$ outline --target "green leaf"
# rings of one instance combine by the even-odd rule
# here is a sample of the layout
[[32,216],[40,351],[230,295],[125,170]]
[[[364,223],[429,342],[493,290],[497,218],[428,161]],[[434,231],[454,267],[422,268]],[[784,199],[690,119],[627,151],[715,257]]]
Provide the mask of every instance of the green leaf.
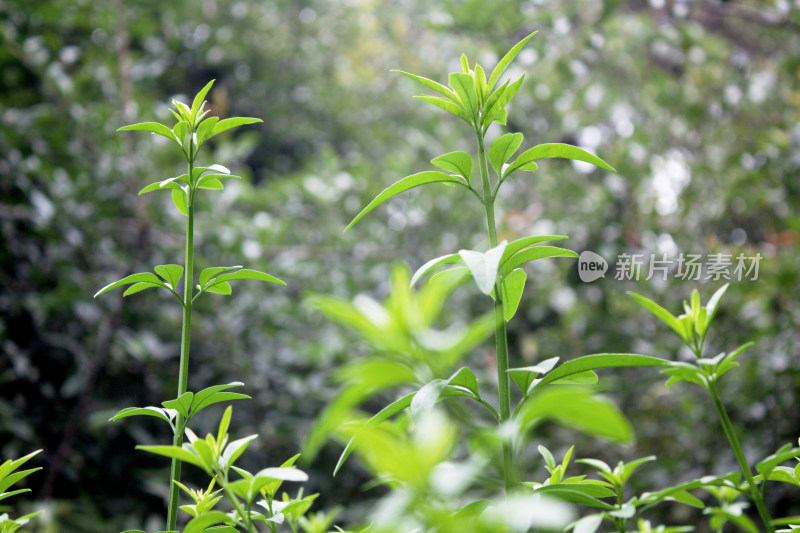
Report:
[[[217,395],[230,388],[245,386],[242,382],[237,381],[222,385],[217,385],[206,388],[196,393],[193,398],[190,409],[193,414],[198,412],[208,406],[223,400],[214,400]],[[249,398],[249,396],[240,393],[241,399]],[[225,398],[228,399],[240,399],[238,398]],[[237,393],[225,393],[228,394],[239,394]]]
[[212,510],[193,519],[187,524],[182,533],[202,533],[212,526],[219,524],[236,525],[234,521],[226,514],[224,512]]
[[410,286],[413,287],[417,281],[435,267],[446,264],[453,264],[462,262],[461,257],[457,254],[449,254],[432,259],[421,266],[414,274],[411,279]]
[[463,176],[467,181],[470,178],[473,164],[472,157],[468,153],[461,151],[455,151],[438,157],[432,160],[431,163],[439,167]]
[[474,118],[477,114],[478,105],[477,104],[477,95],[474,80],[470,74],[464,73],[451,73],[449,76],[449,84],[458,97],[458,100],[466,111],[467,115]]
[[139,273],[130,275],[120,280],[107,285],[98,291],[94,296],[95,298],[100,295],[108,291],[118,287],[140,282],[146,282],[163,285],[160,279],[155,274],[147,272],[149,273]]
[[252,441],[256,439],[258,435],[255,434],[230,442],[225,448],[222,455],[222,463],[226,472],[244,452]]
[[220,267],[213,267],[207,268],[201,271],[199,278],[198,283],[200,287],[204,287],[207,283],[210,280],[219,274],[226,271],[240,269],[242,268],[241,264],[236,266]]
[[535,260],[553,257],[571,257],[575,258],[580,257],[574,252],[563,248],[548,246],[538,246],[529,248],[515,254],[508,259],[503,266],[503,275],[506,275],[516,268],[524,264]]
[[143,131],[157,134],[179,144],[181,144],[180,140],[176,138],[172,130],[168,127],[162,124],[155,122],[146,122],[125,126],[120,128],[116,131]]
[[569,376],[552,381],[551,384],[557,385],[562,384],[573,384],[592,385],[597,383],[599,379],[596,373],[591,370],[576,373]]
[[201,122],[196,131],[196,136],[198,147],[202,145],[208,138],[212,130],[219,120],[219,118],[215,116],[207,118]]
[[232,118],[224,119],[217,122],[211,129],[207,139],[211,138],[230,129],[244,125],[264,122],[261,119],[248,117],[234,117]]
[[458,370],[448,379],[447,384],[456,387],[460,387],[467,390],[473,394],[476,398],[480,398],[479,387],[477,379],[472,370],[467,367],[463,367]]
[[498,89],[499,93],[497,98],[493,100],[491,106],[487,105],[484,109],[481,120],[481,124],[485,133],[493,121],[505,125],[507,114],[505,107],[516,94],[524,80],[524,75],[515,81]]
[[399,194],[408,190],[425,184],[442,182],[447,183],[455,183],[467,186],[463,178],[436,171],[428,171],[411,175],[403,178],[387,188],[377,196],[351,221],[345,229],[347,231],[364,216],[376,207],[385,201]]
[[172,192],[172,200],[177,209],[185,216],[187,216],[188,206],[188,202],[186,192],[181,188],[174,189],[173,187]]
[[544,420],[553,420],[565,426],[575,428],[593,435],[624,443],[632,442],[634,435],[631,425],[615,405],[603,397],[593,395],[583,388],[570,386],[546,389],[535,395],[529,396],[524,400],[514,417],[522,428],[529,428]]
[[705,371],[703,369],[687,363],[681,362],[671,362],[670,368],[661,371],[661,373],[671,376],[664,385],[669,388],[674,384],[683,381],[694,383],[708,389],[709,385]]
[[[538,487],[533,491],[538,494],[545,494],[563,501],[585,505],[606,510],[612,510],[617,508],[613,505],[605,502],[587,494],[586,487],[592,487],[588,490],[596,492],[598,487],[603,490],[603,487],[587,485],[583,486],[576,484],[551,484]],[[609,489],[604,490],[611,492]],[[614,495],[612,491],[611,495]]]
[[544,242],[568,239],[568,236],[554,235],[549,235],[545,236],[531,236],[518,239],[510,242],[506,248],[501,261],[501,266],[512,256],[525,248]]
[[0,493],[5,492],[10,486],[31,474],[38,471],[42,470],[42,467],[38,467],[30,469],[15,472],[4,477],[0,482]]
[[186,392],[177,398],[162,402],[162,405],[166,408],[175,410],[185,417],[189,417],[190,413],[190,407],[191,407],[194,394],[191,392]]
[[220,190],[224,189],[223,183],[219,180],[212,176],[204,177],[203,183],[198,183],[197,187],[201,189],[214,190]]
[[156,283],[144,282],[137,283],[131,286],[123,292],[123,297],[126,297],[132,294],[153,288],[166,287],[160,280]]
[[274,283],[282,285],[287,285],[283,281],[263,272],[249,269],[242,269],[235,272],[223,273],[217,276],[214,284],[234,280],[240,280],[245,279],[263,281]]
[[213,282],[203,289],[206,292],[224,295],[232,295],[232,289],[229,283],[225,282]]
[[160,276],[175,289],[177,288],[184,271],[183,266],[172,264],[160,265],[154,268],[155,272]]
[[603,514],[594,514],[583,517],[574,523],[573,533],[595,533],[600,526],[603,520]]
[[559,360],[559,357],[555,357],[542,361],[536,365],[506,370],[509,375],[520,388],[526,396],[532,384],[539,374],[544,374],[552,370]]
[[638,467],[645,463],[655,461],[657,456],[651,455],[631,461],[632,462],[625,463],[619,476],[623,484],[627,483],[627,482]]
[[788,446],[784,446],[777,452],[760,461],[756,466],[757,471],[764,476],[768,476],[770,472],[772,472],[775,467],[791,459],[800,457],[800,448],[791,448]]
[[470,70],[469,65],[469,63],[466,55],[462,53],[461,57],[460,58],[460,63],[462,68],[462,72],[465,74],[469,74]]
[[156,407],[146,407],[142,408],[134,407],[130,407],[121,410],[111,418],[110,417],[109,422],[132,416],[150,416],[162,419],[167,422],[170,422],[170,418],[164,410]]
[[467,113],[460,104],[453,100],[438,97],[424,96],[413,96],[415,98],[428,103],[446,111],[451,114],[464,120],[469,124],[471,124],[470,118]]
[[681,338],[685,339],[685,333],[675,316],[655,302],[645,297],[630,291],[626,292],[643,306],[659,319],[666,324],[681,336]]
[[537,160],[545,158],[563,158],[581,161],[589,163],[610,171],[616,172],[616,170],[598,157],[580,148],[568,144],[552,143],[550,144],[541,144],[523,152],[505,171],[504,176],[508,175],[515,170],[528,163]]
[[709,300],[705,308],[706,310],[706,317],[704,326],[700,332],[699,332],[701,336],[705,336],[707,329],[717,312],[720,300],[728,288],[730,283],[726,283],[715,292]]
[[452,100],[456,100],[457,98],[456,94],[451,90],[445,86],[439,83],[424,77],[413,74],[400,70],[392,70],[392,72],[399,73],[435,91]]
[[416,392],[406,395],[388,405],[368,420],[351,438],[346,445],[340,456],[334,469],[333,474],[335,476],[354,449],[357,443],[359,438],[366,430],[374,427],[410,406],[412,400],[416,394]]
[[493,71],[487,83],[487,90],[492,91],[513,60],[524,46],[537,32],[533,32],[520,41],[513,47],[509,50],[496,66]]
[[137,445],[136,449],[170,458],[174,458],[187,463],[197,466],[210,474],[210,472],[197,455],[185,448],[166,445]]
[[206,95],[214,83],[216,81],[212,79],[211,81],[206,84],[200,92],[198,92],[193,101],[191,109],[191,113],[192,117],[197,117],[198,112],[200,111]]
[[140,190],[138,194],[140,195],[148,193],[154,191],[158,190],[171,189],[181,189],[180,185],[174,181],[172,181],[165,183],[166,180],[153,183]]
[[518,308],[527,278],[527,274],[521,269],[515,269],[503,277],[502,287],[503,297],[502,299],[505,321],[508,322],[513,318]]
[[414,421],[418,420],[421,414],[430,411],[438,401],[442,391],[447,384],[445,380],[439,379],[435,379],[425,385],[416,393],[409,406],[410,415]]
[[523,133],[509,133],[500,137],[493,142],[488,152],[488,158],[498,177],[502,175],[502,167],[511,156],[517,151],[523,140]]
[[535,385],[535,389],[552,382],[584,371],[608,368],[635,367],[648,367],[669,366],[672,362],[662,359],[645,355],[633,354],[593,354],[580,357],[564,363],[551,372]]
[[472,274],[475,281],[480,291],[488,296],[491,293],[496,283],[499,264],[508,242],[502,241],[499,245],[483,253],[470,250],[460,250],[459,255]]
[[487,94],[487,82],[484,70],[477,62],[474,71],[474,76],[476,87],[476,92],[478,97],[479,105],[486,101]]

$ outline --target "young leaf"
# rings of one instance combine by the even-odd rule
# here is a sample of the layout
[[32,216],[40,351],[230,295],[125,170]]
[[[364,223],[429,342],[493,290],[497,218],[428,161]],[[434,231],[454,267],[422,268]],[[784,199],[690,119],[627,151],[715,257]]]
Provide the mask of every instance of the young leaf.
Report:
[[513,47],[509,50],[496,66],[493,71],[487,83],[487,90],[491,92],[507,69],[510,64],[524,46],[537,32],[533,32],[520,41]]
[[631,354],[594,354],[580,357],[564,363],[560,366],[546,375],[543,379],[536,383],[535,389],[555,381],[588,370],[595,370],[607,368],[669,366],[672,362],[662,359],[645,355]]
[[260,119],[247,117],[235,117],[233,118],[223,119],[214,124],[210,131],[206,140],[211,138],[230,129],[244,125],[264,122]]
[[192,117],[196,117],[199,112],[204,101],[206,95],[216,80],[212,79],[211,81],[206,84],[200,92],[198,92],[193,101],[191,109],[191,113]]
[[130,275],[120,280],[107,285],[98,291],[94,296],[95,298],[100,295],[112,289],[122,286],[140,282],[149,282],[157,285],[159,284],[163,285],[160,279],[155,274],[147,272],[149,273],[139,273]]
[[527,278],[527,274],[521,269],[516,269],[503,277],[502,287],[503,295],[502,301],[504,310],[504,317],[507,323],[512,319],[518,308]]
[[[230,388],[244,386],[243,382],[232,382],[227,384],[211,386],[196,393],[193,398],[190,409],[191,413],[196,413],[208,406],[219,401],[225,401],[223,400],[213,400],[220,394],[237,394],[242,400],[250,397],[246,395],[237,393],[224,393],[221,391],[225,391]],[[238,398],[225,398],[228,399],[240,399]]]
[[464,388],[473,394],[476,398],[480,398],[479,387],[477,379],[471,369],[467,367],[462,367],[457,371],[448,379],[447,384],[451,386]]
[[132,416],[150,416],[162,419],[167,422],[170,422],[170,418],[163,409],[155,407],[146,407],[142,408],[130,407],[121,410],[111,418],[110,417],[109,422]]
[[175,289],[178,285],[185,269],[181,265],[169,264],[167,265],[159,265],[154,268],[155,272],[160,276]]
[[452,100],[456,100],[457,98],[456,94],[449,88],[439,83],[424,77],[413,74],[400,70],[392,70],[392,72],[400,73],[417,82],[435,91]]
[[701,336],[705,336],[708,327],[716,314],[720,300],[728,288],[730,283],[726,283],[715,292],[709,300],[705,308],[706,312],[706,317],[702,331],[699,332]]
[[140,190],[138,194],[140,195],[148,193],[156,190],[171,189],[180,189],[180,185],[172,181],[165,183],[166,180],[153,183]]
[[137,283],[132,285],[122,293],[124,298],[132,294],[153,288],[157,288],[162,287],[166,288],[165,284],[160,281],[158,283],[142,282]]
[[544,374],[552,370],[559,360],[559,357],[554,357],[543,361],[533,366],[517,368],[506,370],[509,375],[520,388],[526,396],[531,386],[539,374]]
[[460,118],[470,124],[472,124],[469,116],[462,106],[456,101],[444,98],[422,95],[424,96],[414,96],[414,98],[421,100],[442,109],[455,116]]
[[626,293],[636,300],[654,315],[680,335],[684,339],[686,339],[684,329],[678,322],[677,318],[668,311],[655,302],[634,292],[629,291]]
[[143,131],[157,134],[179,144],[181,144],[180,140],[176,138],[172,130],[168,127],[162,124],[155,122],[146,122],[125,126],[120,128],[116,131]]
[[502,175],[502,167],[511,156],[517,151],[523,140],[523,133],[509,133],[500,137],[493,142],[488,152],[488,158],[498,177]]
[[256,439],[259,435],[254,434],[249,436],[230,442],[226,447],[222,455],[222,464],[226,471],[229,469],[247,448],[252,441]]
[[509,258],[503,266],[503,275],[506,275],[516,268],[528,262],[540,259],[554,257],[570,257],[577,258],[578,254],[570,250],[549,246],[538,246],[529,248],[517,253]]
[[232,289],[229,283],[225,282],[220,282],[214,281],[207,286],[202,289],[206,292],[208,292],[223,295],[232,295]]
[[187,217],[188,207],[187,193],[180,187],[176,189],[174,187],[172,190],[172,200],[174,204],[181,214]]
[[189,417],[190,413],[190,408],[192,404],[193,394],[192,392],[187,392],[178,397],[178,398],[162,402],[162,405],[166,408],[175,410],[185,417]]
[[568,239],[568,236],[556,235],[548,235],[546,236],[531,236],[518,239],[509,243],[506,248],[501,261],[501,266],[512,256],[525,248],[545,242]]
[[435,267],[446,264],[452,264],[462,262],[461,257],[457,254],[449,254],[432,259],[421,266],[413,275],[410,282],[410,286],[413,287],[417,281]]
[[497,122],[503,125],[506,123],[507,113],[505,107],[511,100],[519,89],[524,80],[524,75],[512,83],[508,84],[501,88],[497,98],[493,100],[493,104],[485,106],[484,110],[482,114],[481,123],[485,134],[492,122]]
[[616,172],[616,170],[598,157],[578,147],[566,144],[556,143],[538,145],[522,153],[504,172],[505,177],[517,169],[529,162],[545,158],[563,158],[581,161],[589,163],[610,171]]
[[249,269],[242,269],[235,272],[223,273],[217,276],[215,283],[219,283],[234,280],[246,279],[270,282],[282,285],[287,285],[283,281],[263,272]]
[[491,293],[496,283],[499,264],[508,241],[503,241],[496,247],[491,249],[484,253],[468,250],[460,250],[459,255],[472,274],[475,281],[480,291],[487,295]]
[[438,157],[432,160],[431,163],[439,167],[462,176],[468,181],[471,174],[473,164],[472,157],[468,153],[461,151],[455,151]]
[[477,97],[475,85],[473,77],[469,74],[463,73],[452,73],[449,77],[449,83],[452,88],[458,97],[458,99],[466,111],[468,116],[473,117],[477,116]]
[[211,474],[210,470],[205,466],[199,457],[192,452],[185,448],[167,445],[155,445],[149,446],[141,445],[137,445],[136,449],[171,458],[175,458],[182,461],[196,466]]
[[207,282],[219,274],[226,271],[240,269],[242,268],[241,264],[236,266],[222,267],[213,267],[207,268],[201,271],[198,281],[199,287],[204,287]]
[[474,76],[479,105],[482,105],[485,101],[487,96],[487,82],[484,70],[477,62],[474,71]]
[[387,188],[377,196],[351,221],[345,229],[347,231],[364,216],[376,207],[385,201],[399,194],[408,190],[425,184],[442,182],[466,185],[465,181],[462,177],[450,175],[442,172],[434,171],[428,171],[411,175],[403,178]]

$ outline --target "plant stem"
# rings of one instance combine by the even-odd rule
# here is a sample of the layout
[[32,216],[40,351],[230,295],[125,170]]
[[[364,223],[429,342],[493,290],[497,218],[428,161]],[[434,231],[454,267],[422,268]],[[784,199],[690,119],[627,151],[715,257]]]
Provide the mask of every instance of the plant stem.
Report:
[[[501,425],[510,418],[510,383],[508,373],[509,361],[506,324],[503,309],[501,286],[496,282],[494,308],[496,352],[497,363],[499,412]],[[483,199],[486,215],[490,248],[497,247],[497,234],[494,210],[494,200],[489,177],[487,160],[482,132],[477,128],[476,132],[478,145],[479,164],[483,190]],[[503,475],[506,491],[512,489],[515,483],[515,476],[511,443],[504,440],[503,445]]]
[[761,519],[766,529],[770,533],[774,533],[775,529],[771,522],[771,517],[767,509],[762,495],[754,481],[752,473],[730,419],[716,389],[714,382],[710,382],[708,389],[713,399],[717,412],[725,433],[733,450],[742,472],[748,485],[752,499],[755,504]]
[[[177,398],[186,392],[188,383],[189,353],[191,328],[193,277],[193,261],[194,257],[193,242],[193,218],[194,212],[193,197],[194,191],[190,185],[187,201],[187,212],[185,248],[185,261],[182,329]],[[167,531],[176,531],[179,490],[174,481],[180,481],[181,471],[181,462],[173,458],[171,466],[170,485],[170,491],[167,521]],[[178,413],[175,426],[176,430],[174,435],[173,446],[180,447],[183,443],[183,435],[184,423],[182,415]],[[190,154],[188,166],[190,182],[193,171],[193,155],[190,147]]]
[[231,493],[227,486],[227,481],[223,486],[224,493],[233,506],[235,511],[241,518],[247,529],[248,533],[258,533],[258,531],[255,527],[250,516],[249,511],[246,515],[235,495]]

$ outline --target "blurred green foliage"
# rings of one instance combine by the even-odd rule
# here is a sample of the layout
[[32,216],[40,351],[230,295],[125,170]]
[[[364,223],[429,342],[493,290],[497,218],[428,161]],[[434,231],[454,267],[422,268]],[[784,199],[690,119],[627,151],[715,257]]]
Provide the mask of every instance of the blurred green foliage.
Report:
[[[212,300],[198,304],[191,371],[196,387],[243,378],[255,401],[237,410],[235,422],[262,436],[252,449],[259,465],[294,453],[317,415],[337,394],[332,372],[371,347],[303,303],[305,294],[318,293],[351,300],[361,292],[379,301],[389,292],[390,258],[402,257],[411,268],[452,249],[480,247],[484,226],[478,209],[463,209],[455,194],[406,194],[372,213],[386,221],[340,232],[367,200],[398,178],[425,166],[433,155],[468,146],[455,119],[430,114],[409,95],[414,83],[387,70],[395,67],[439,79],[462,50],[488,65],[529,31],[540,30],[516,64],[528,74],[514,105],[507,131],[522,131],[527,139],[570,142],[600,154],[618,169],[618,176],[565,162],[547,163],[527,183],[509,184],[498,199],[500,239],[558,231],[573,236],[566,246],[612,258],[621,253],[762,253],[758,280],[733,283],[715,321],[709,354],[753,338],[757,341],[722,391],[749,457],[762,456],[796,436],[800,307],[798,256],[800,214],[800,9],[788,0],[766,2],[598,1],[567,3],[546,0],[460,1],[198,0],[176,3],[0,0],[0,457],[17,457],[41,447],[44,472],[29,481],[38,499],[51,500],[48,531],[106,532],[114,528],[158,528],[166,491],[159,459],[129,452],[135,443],[162,444],[169,436],[156,422],[105,423],[121,405],[150,405],[170,395],[180,347],[172,339],[181,315],[158,294],[144,294],[135,301],[90,300],[104,281],[180,259],[181,222],[165,197],[135,197],[137,191],[180,163],[159,139],[114,134],[117,125],[163,115],[170,97],[193,94],[214,77],[213,113],[263,117],[265,125],[208,143],[215,159],[226,160],[247,178],[227,187],[216,207],[225,224],[198,221],[198,268],[240,260],[288,280],[288,291],[243,293],[210,319]],[[526,296],[509,333],[513,366],[601,351],[634,351],[678,358],[671,333],[640,312],[624,291],[633,289],[675,310],[696,284],[682,280],[622,282],[610,275],[589,285],[580,282],[574,265],[552,263],[532,266]],[[581,456],[604,457],[610,462],[655,454],[660,462],[631,480],[639,491],[659,480],[692,477],[691,466],[716,474],[735,469],[712,413],[701,407],[701,390],[667,395],[657,373],[631,369],[607,374],[600,383],[635,423],[636,447],[607,449],[577,437]],[[368,475],[353,466],[330,478],[340,448],[324,448],[309,470],[318,510],[349,502],[336,522],[361,519],[370,505],[361,487]],[[441,327],[479,315],[481,302],[457,291]],[[541,428],[555,454],[563,455],[576,434],[555,427]],[[769,496],[776,515],[800,514],[797,499],[774,489]],[[472,367],[494,373],[492,347],[485,343],[466,356]],[[534,446],[527,460],[545,470]],[[665,513],[687,513],[686,508],[663,507]],[[632,375],[645,381],[629,387]]]

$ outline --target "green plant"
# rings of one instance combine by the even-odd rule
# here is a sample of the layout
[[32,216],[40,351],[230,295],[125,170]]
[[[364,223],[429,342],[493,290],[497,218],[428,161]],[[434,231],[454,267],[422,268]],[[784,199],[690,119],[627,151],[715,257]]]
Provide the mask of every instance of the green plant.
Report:
[[[553,358],[531,367],[510,369],[506,324],[514,317],[528,277],[521,267],[531,261],[555,257],[578,257],[573,251],[545,244],[567,238],[559,235],[531,236],[499,242],[494,206],[501,186],[518,171],[534,173],[538,170],[537,161],[547,158],[565,158],[587,162],[610,171],[615,170],[598,157],[574,146],[555,143],[537,145],[514,157],[523,142],[522,133],[507,133],[495,139],[487,150],[485,141],[487,132],[493,123],[506,125],[507,108],[525,78],[502,82],[503,75],[517,55],[534,34],[530,34],[514,46],[499,62],[487,79],[484,69],[478,64],[471,68],[465,55],[461,57],[462,72],[450,73],[447,86],[411,73],[397,71],[440,95],[416,97],[463,120],[473,132],[476,141],[478,174],[473,176],[473,156],[460,150],[433,159],[432,163],[445,171],[426,171],[405,177],[387,188],[368,204],[348,225],[349,229],[377,206],[400,193],[422,185],[442,183],[463,189],[475,197],[483,209],[487,227],[488,249],[484,252],[465,249],[433,259],[418,269],[411,279],[412,286],[435,267],[454,264],[459,272],[469,272],[480,292],[493,300],[493,322],[497,359],[497,411],[482,398],[475,374],[465,366],[446,378],[436,378],[385,408],[368,423],[374,425],[407,408],[413,413],[429,408],[441,399],[455,396],[466,397],[484,406],[498,426],[515,428],[521,435],[544,420],[554,420],[613,440],[628,441],[632,439],[632,430],[619,411],[606,400],[582,388],[568,387],[558,390],[544,387],[550,384],[590,384],[598,381],[594,370],[601,368],[644,365],[663,366],[665,362],[657,358],[628,354],[599,354],[572,360],[550,373],[559,359]],[[514,488],[521,480],[514,460],[513,437],[502,439],[502,477],[506,490]],[[511,411],[511,381],[520,386],[524,399]],[[356,434],[343,452],[340,466],[357,439]],[[489,165],[495,177],[490,176]]]
[[[0,501],[4,500],[17,495],[29,492],[32,489],[26,488],[13,490],[9,490],[14,484],[20,481],[29,475],[42,469],[43,468],[39,467],[23,470],[18,469],[43,450],[37,450],[25,456],[15,460],[8,459],[0,465]],[[13,533],[18,531],[34,517],[40,515],[43,511],[39,511],[12,519],[7,512],[0,514],[0,533]],[[4,507],[0,507],[0,511],[8,511],[9,509]]]
[[[800,455],[800,447],[783,446],[778,451],[756,464],[757,476],[753,472],[745,456],[734,426],[722,401],[719,389],[720,378],[740,364],[735,360],[755,343],[749,342],[730,352],[722,352],[711,358],[704,357],[704,349],[710,325],[717,312],[721,299],[729,285],[725,284],[714,293],[705,306],[701,305],[700,293],[696,290],[692,291],[690,302],[684,302],[684,313],[677,317],[652,300],[634,293],[628,293],[654,315],[676,332],[697,358],[692,362],[672,361],[667,369],[661,371],[670,377],[666,383],[667,387],[683,381],[698,385],[709,393],[724,433],[735,456],[743,477],[742,483],[725,487],[710,489],[719,502],[720,506],[707,510],[712,516],[712,527],[720,530],[726,521],[732,521],[740,527],[753,532],[758,530],[742,512],[744,507],[742,503],[734,503],[734,499],[740,495],[746,495],[755,506],[765,529],[771,533],[775,532],[775,525],[787,523],[773,520],[764,501],[765,481],[771,480],[785,482],[800,487],[797,468],[793,469],[780,465]],[[795,516],[794,523],[800,522]]]
[[[266,273],[237,266],[217,266],[203,269],[195,281],[194,221],[196,196],[202,190],[222,190],[226,179],[242,179],[220,164],[197,164],[201,149],[214,136],[239,126],[260,122],[260,119],[241,117],[222,119],[210,115],[204,99],[214,83],[213,79],[194,98],[191,106],[173,99],[174,109],[170,110],[177,122],[172,127],[156,122],[146,122],[123,127],[119,131],[143,131],[165,137],[179,149],[186,161],[186,172],[177,176],[157,181],[143,188],[140,195],[159,190],[168,190],[178,211],[186,217],[185,230],[184,265],[171,264],[155,266],[154,273],[147,272],[132,274],[118,281],[108,284],[96,293],[94,297],[116,288],[127,287],[123,296],[154,288],[163,288],[177,299],[183,310],[180,346],[180,358],[176,398],[162,403],[162,407],[132,407],[121,410],[111,420],[140,415],[157,417],[167,422],[172,428],[174,449],[182,450],[184,435],[193,435],[187,425],[195,414],[207,407],[218,402],[249,398],[249,396],[227,390],[244,385],[239,382],[209,387],[196,393],[188,392],[190,345],[192,310],[197,299],[205,293],[231,295],[231,281],[246,279],[280,284],[284,282]],[[178,456],[172,455],[167,521],[167,530],[176,531],[179,491],[187,489],[180,484],[181,462],[187,456],[181,452]],[[216,502],[214,493],[209,491],[189,493],[196,500],[193,507],[183,508],[190,514],[198,514],[190,524],[209,519],[216,511],[210,510]],[[227,483],[227,469],[223,480],[215,476],[214,481],[225,491],[229,490]],[[225,432],[221,428],[216,450],[221,452],[223,432],[227,436],[227,421],[223,418]],[[228,498],[235,508],[236,499]]]

